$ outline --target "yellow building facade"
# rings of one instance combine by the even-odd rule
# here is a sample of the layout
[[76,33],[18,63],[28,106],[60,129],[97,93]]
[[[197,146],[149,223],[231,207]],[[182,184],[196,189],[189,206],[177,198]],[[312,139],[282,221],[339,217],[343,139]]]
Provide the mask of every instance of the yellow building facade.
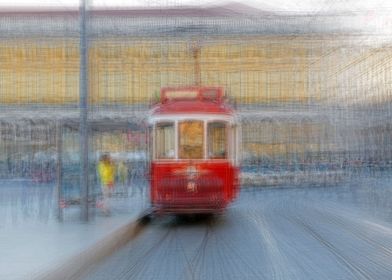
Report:
[[[220,38],[199,44],[196,57],[192,41],[182,40],[155,40],[147,39],[131,40],[103,39],[90,42],[89,55],[89,96],[91,104],[123,104],[148,103],[158,95],[161,87],[192,85],[197,84],[223,86],[230,97],[241,103],[302,102],[315,98],[307,90],[308,76],[308,54],[307,45],[296,38],[292,40],[284,37],[238,38],[240,39]],[[0,104],[66,104],[79,103],[79,41],[74,39],[47,39],[43,40],[27,39],[4,40],[0,44],[0,81],[1,85]]]
[[[268,104],[331,102],[342,103],[354,98],[359,101],[384,102],[390,100],[390,88],[392,81],[390,70],[392,63],[389,58],[392,52],[390,47],[355,47],[355,40],[342,36],[259,36],[211,37],[201,41],[195,38],[163,38],[159,39],[143,38],[134,39],[124,38],[101,38],[90,42],[89,53],[89,96],[91,104],[125,104],[148,103],[158,95],[161,87],[195,85],[194,84],[223,86],[229,96],[242,105],[255,103]],[[74,38],[20,38],[2,40],[0,44],[0,104],[76,104],[79,100],[79,40]]]

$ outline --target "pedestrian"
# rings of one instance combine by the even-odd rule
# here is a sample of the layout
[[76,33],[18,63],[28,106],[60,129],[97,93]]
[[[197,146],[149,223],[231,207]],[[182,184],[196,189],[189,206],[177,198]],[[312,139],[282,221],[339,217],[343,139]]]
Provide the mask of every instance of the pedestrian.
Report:
[[103,197],[102,202],[102,209],[105,215],[109,215],[110,213],[110,198],[112,194],[114,188],[115,174],[115,168],[112,160],[109,154],[103,154],[100,158],[98,165],[98,172],[100,180],[102,193]]

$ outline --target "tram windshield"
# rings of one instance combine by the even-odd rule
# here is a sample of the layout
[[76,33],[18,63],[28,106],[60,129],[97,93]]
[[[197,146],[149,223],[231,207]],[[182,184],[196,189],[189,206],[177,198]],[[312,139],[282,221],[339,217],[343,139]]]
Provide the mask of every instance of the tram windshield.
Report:
[[167,122],[163,123],[158,123],[156,126],[156,157],[159,159],[171,159],[175,157],[175,144],[174,137],[175,133],[174,128],[174,123]]
[[204,144],[203,121],[193,120],[183,121],[179,122],[179,159],[200,159],[204,158],[203,148]]
[[[178,141],[174,140],[176,136],[175,129],[176,126],[174,122],[166,121],[156,123],[155,134],[155,157],[158,159],[176,159],[176,151],[178,148],[178,159],[205,159],[205,148],[206,150],[206,159],[228,159],[228,140],[229,136],[227,123],[223,121],[214,121],[206,122],[206,133],[204,133],[205,121],[201,120],[185,120],[183,121],[178,121]],[[176,148],[176,141],[178,146]]]

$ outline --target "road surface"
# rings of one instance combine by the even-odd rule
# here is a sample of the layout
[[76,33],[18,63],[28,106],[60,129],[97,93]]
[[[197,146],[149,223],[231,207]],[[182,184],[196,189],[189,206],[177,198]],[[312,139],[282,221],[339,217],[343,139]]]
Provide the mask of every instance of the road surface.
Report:
[[319,279],[392,279],[392,184],[390,178],[369,178],[354,180],[342,185],[331,187],[278,188],[249,189],[242,192],[239,199],[223,216],[207,219],[192,220],[169,217],[154,220],[137,239],[131,242],[108,258],[85,271],[81,279],[206,279]]

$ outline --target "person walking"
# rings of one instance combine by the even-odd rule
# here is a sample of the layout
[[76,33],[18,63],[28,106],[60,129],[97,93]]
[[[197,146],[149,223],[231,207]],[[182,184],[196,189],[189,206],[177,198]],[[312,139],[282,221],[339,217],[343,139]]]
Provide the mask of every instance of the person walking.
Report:
[[109,154],[105,154],[100,157],[100,159],[98,165],[98,172],[101,184],[101,188],[103,197],[102,204],[102,209],[105,215],[110,215],[110,198],[112,194],[114,186],[115,176],[115,169],[114,164]]

